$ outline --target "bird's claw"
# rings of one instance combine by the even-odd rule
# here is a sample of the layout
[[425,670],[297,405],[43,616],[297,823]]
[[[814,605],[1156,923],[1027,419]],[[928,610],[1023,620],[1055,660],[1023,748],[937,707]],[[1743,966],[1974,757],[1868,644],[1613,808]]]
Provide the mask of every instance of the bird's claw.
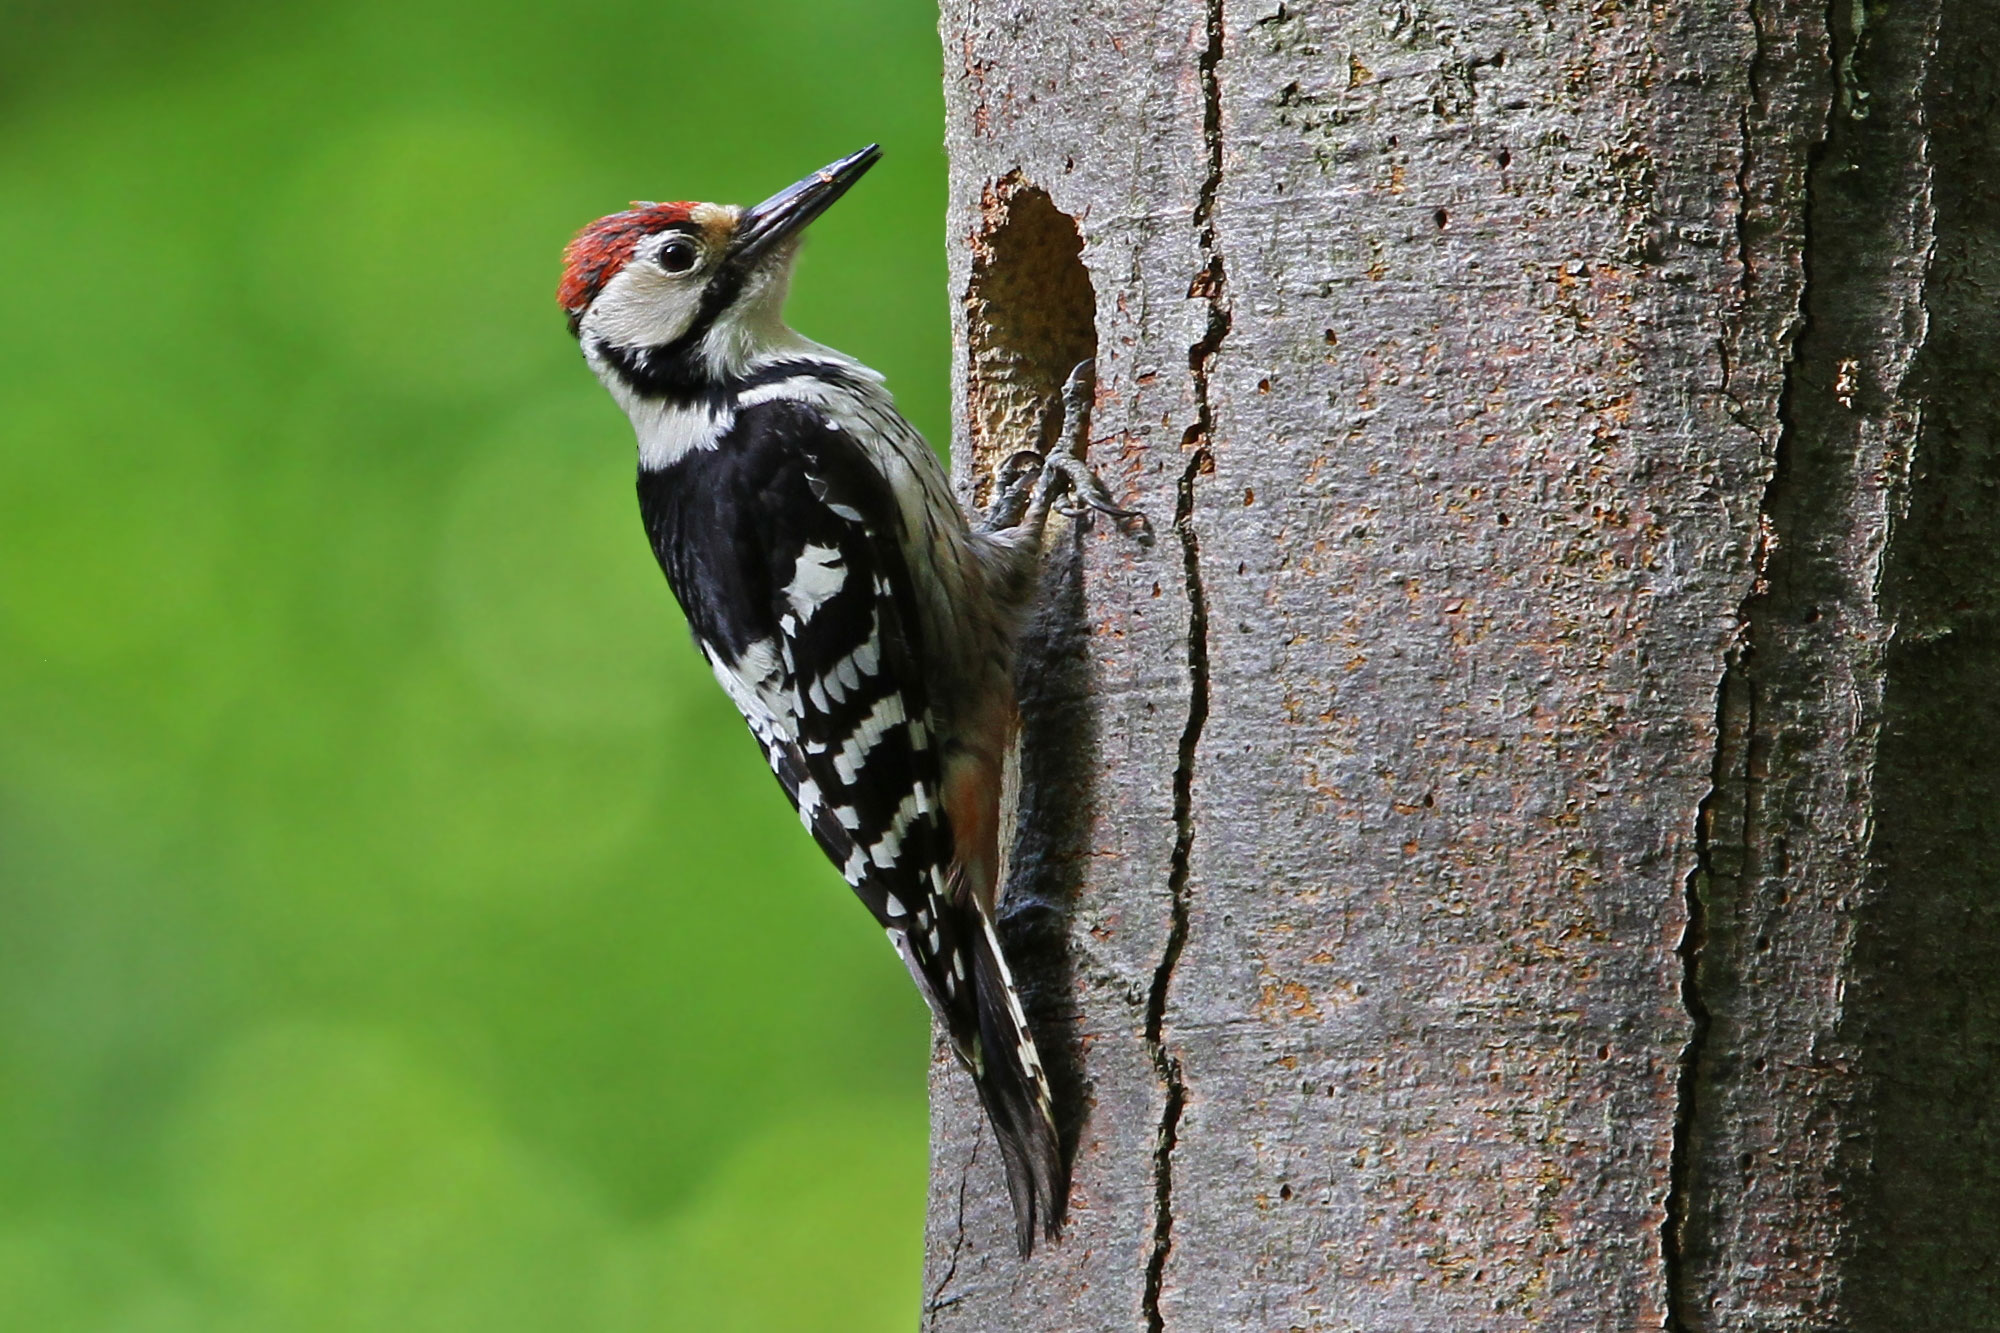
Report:
[[1073,519],[1087,521],[1092,513],[1104,514],[1143,540],[1150,540],[1152,531],[1150,521],[1142,512],[1118,505],[1095,470],[1080,458],[1066,454],[1053,454],[1046,459],[1045,467],[1058,474],[1066,485],[1069,503],[1056,503],[1055,511]]
[[996,470],[995,481],[996,487],[1001,493],[1009,492],[1039,476],[1045,457],[1037,451],[1025,449],[1018,451],[1002,462]]

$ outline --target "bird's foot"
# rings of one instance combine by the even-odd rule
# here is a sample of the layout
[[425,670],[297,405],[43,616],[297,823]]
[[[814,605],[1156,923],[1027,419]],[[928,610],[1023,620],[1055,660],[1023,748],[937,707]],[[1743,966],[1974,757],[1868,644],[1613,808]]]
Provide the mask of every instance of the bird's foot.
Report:
[[1025,524],[1038,531],[1051,511],[1087,524],[1092,513],[1102,513],[1147,544],[1152,540],[1152,527],[1145,514],[1118,505],[1103,481],[1084,459],[1088,443],[1091,406],[1094,393],[1094,363],[1086,360],[1073,368],[1058,399],[1050,402],[1050,417],[1060,407],[1061,426],[1053,447],[1046,453],[1024,449],[1010,456],[996,469],[993,496],[982,519],[980,530],[991,533]]
[[1095,386],[1094,361],[1086,360],[1074,367],[1067,378],[1060,397],[1063,419],[1057,446],[1041,462],[1041,479],[1052,498],[1065,491],[1070,503],[1055,503],[1055,512],[1086,523],[1092,512],[1101,513],[1117,521],[1120,529],[1148,544],[1152,538],[1152,525],[1144,513],[1118,505],[1100,476],[1085,460]]

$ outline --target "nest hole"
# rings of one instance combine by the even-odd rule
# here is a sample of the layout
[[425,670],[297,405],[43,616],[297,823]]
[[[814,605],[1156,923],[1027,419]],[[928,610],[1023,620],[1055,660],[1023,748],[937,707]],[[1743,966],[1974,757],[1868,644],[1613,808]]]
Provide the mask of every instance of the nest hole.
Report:
[[965,413],[976,502],[986,504],[995,465],[1022,448],[1046,449],[1060,428],[1059,392],[1074,366],[1096,356],[1095,293],[1082,257],[1082,238],[1074,219],[1057,209],[1048,193],[1013,174],[989,186],[982,199],[980,233],[974,238],[972,272],[964,302],[968,356]]

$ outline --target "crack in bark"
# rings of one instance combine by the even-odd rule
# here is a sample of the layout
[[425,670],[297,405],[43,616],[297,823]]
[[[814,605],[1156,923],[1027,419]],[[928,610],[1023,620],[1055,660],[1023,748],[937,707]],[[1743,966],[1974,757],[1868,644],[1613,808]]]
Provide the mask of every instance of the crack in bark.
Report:
[[951,1255],[945,1272],[926,1302],[927,1326],[932,1329],[937,1328],[937,1316],[943,1311],[961,1302],[964,1297],[954,1297],[948,1301],[941,1297],[954,1277],[965,1242],[965,1209],[970,1177],[976,1165],[985,1134],[982,1120],[973,1140],[972,1148],[963,1165],[958,1192],[956,1227]]
[[[1690,1268],[1691,1220],[1699,1185],[1696,1152],[1708,1044],[1714,1019],[1703,989],[1709,897],[1718,884],[1747,882],[1755,871],[1760,837],[1756,774],[1761,769],[1754,650],[1776,610],[1771,588],[1781,517],[1790,511],[1800,427],[1795,415],[1815,288],[1814,207],[1842,96],[1840,0],[1826,0],[1827,60],[1832,87],[1819,137],[1807,152],[1800,217],[1800,280],[1795,318],[1790,328],[1775,416],[1771,463],[1751,537],[1751,585],[1738,609],[1734,640],[1727,648],[1716,697],[1716,738],[1710,785],[1697,807],[1695,864],[1684,882],[1686,926],[1676,951],[1682,962],[1681,998],[1691,1026],[1679,1058],[1668,1193],[1661,1230],[1667,1333],[1699,1333],[1708,1326]],[[1756,0],[1746,3],[1754,43],[1748,73],[1748,99],[1739,121],[1742,137],[1736,180],[1738,199],[1736,230],[1743,290],[1753,285],[1748,219],[1752,109],[1761,110],[1765,35]],[[1717,838],[1717,822],[1728,819],[1735,842]],[[1734,866],[1723,865],[1717,852],[1733,845]]]
[[1181,539],[1189,609],[1188,662],[1191,694],[1174,777],[1174,813],[1176,836],[1170,869],[1171,921],[1169,935],[1148,996],[1145,1038],[1156,1072],[1166,1091],[1155,1149],[1155,1217],[1153,1243],[1147,1267],[1143,1307],[1149,1333],[1163,1333],[1165,1322],[1160,1306],[1165,1266],[1173,1245],[1172,1161],[1186,1095],[1180,1062],[1168,1050],[1164,1035],[1165,1010],[1173,974],[1185,947],[1189,925],[1188,878],[1194,832],[1192,789],[1195,758],[1208,710],[1207,609],[1199,562],[1199,540],[1192,524],[1196,477],[1211,460],[1204,446],[1190,460],[1179,484],[1175,528]]
[[[1684,884],[1686,923],[1676,951],[1682,962],[1681,1000],[1690,1020],[1690,1032],[1680,1054],[1669,1169],[1669,1192],[1660,1231],[1665,1285],[1665,1326],[1669,1333],[1696,1333],[1687,1311],[1687,1233],[1695,1170],[1693,1147],[1700,1101],[1702,1065],[1713,1020],[1701,988],[1701,968],[1707,937],[1707,892],[1726,871],[1717,865],[1717,825],[1725,800],[1736,803],[1727,814],[1746,819],[1749,803],[1747,763],[1739,774],[1736,761],[1741,749],[1736,719],[1736,695],[1750,689],[1743,661],[1744,648],[1739,644],[1728,649],[1717,695],[1716,740],[1710,787],[1697,808],[1695,862]],[[1745,710],[1743,737],[1754,729],[1754,714]]]
[[1187,1094],[1181,1064],[1167,1047],[1164,1029],[1169,990],[1189,934],[1189,880],[1194,829],[1193,796],[1194,765],[1209,707],[1208,612],[1194,513],[1196,478],[1214,468],[1210,449],[1213,421],[1207,368],[1231,325],[1224,292],[1225,270],[1212,218],[1222,175],[1221,113],[1218,69],[1223,51],[1223,0],[1207,0],[1204,48],[1199,58],[1206,170],[1192,216],[1205,261],[1190,285],[1189,297],[1208,301],[1208,317],[1203,336],[1188,349],[1196,418],[1183,435],[1182,446],[1193,451],[1179,481],[1174,528],[1181,541],[1188,616],[1189,701],[1173,782],[1175,837],[1169,876],[1171,918],[1168,936],[1148,994],[1144,1040],[1165,1093],[1154,1155],[1155,1211],[1152,1245],[1146,1269],[1143,1308],[1148,1333],[1164,1333],[1165,1319],[1161,1306],[1165,1269],[1173,1247],[1173,1158]]

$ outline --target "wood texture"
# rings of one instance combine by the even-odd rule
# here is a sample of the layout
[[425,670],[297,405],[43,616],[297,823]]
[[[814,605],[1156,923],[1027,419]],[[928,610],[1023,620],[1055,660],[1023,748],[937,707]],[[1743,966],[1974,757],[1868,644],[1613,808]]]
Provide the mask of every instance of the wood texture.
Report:
[[1025,1262],[1013,1255],[1000,1174],[962,1077],[937,1063],[926,1329],[1346,1330],[1979,1328],[2000,1320],[1988,1242],[1999,1224],[2000,911],[1995,910],[2000,473],[1993,442],[1996,19],[1975,4],[1298,2],[1057,5],[944,0],[961,485],[1041,430],[1040,405],[1091,347],[1100,381],[1091,457],[1115,492],[1155,520],[1150,546],[1099,526],[1060,545],[1023,682],[1024,742],[1007,930],[1077,1121],[1069,1233]]

